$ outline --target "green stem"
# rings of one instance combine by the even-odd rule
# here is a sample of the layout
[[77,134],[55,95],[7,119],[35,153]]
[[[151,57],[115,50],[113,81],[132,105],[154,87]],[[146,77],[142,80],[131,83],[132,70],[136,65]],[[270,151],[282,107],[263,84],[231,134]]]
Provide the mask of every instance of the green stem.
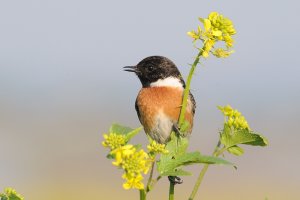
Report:
[[175,186],[174,182],[170,181],[168,182],[170,182],[169,193],[169,200],[174,200],[174,194]]
[[146,193],[144,189],[138,191],[140,191],[140,200],[146,200]]
[[151,184],[149,186],[146,191],[146,193],[150,192],[154,186],[162,177],[163,176],[158,176],[156,179],[152,180]]
[[201,50],[200,50],[191,67],[187,80],[183,96],[182,105],[178,124],[180,128],[182,124],[183,124],[186,110],[187,102],[189,94],[191,82],[192,77],[194,73],[196,67],[199,62],[201,56],[203,51]]
[[151,184],[153,180],[152,180],[154,169],[155,162],[153,162],[151,168],[150,174],[148,179],[146,189],[146,193],[150,191],[152,186],[151,185],[153,184]]
[[209,166],[208,164],[205,164],[200,173],[195,184],[191,194],[188,200],[193,200],[199,188],[205,174]]
[[[200,173],[197,179],[191,194],[188,200],[193,200],[198,191],[198,190],[207,171],[209,166],[209,164],[205,164]],[[219,149],[219,148],[221,144],[220,140],[214,150],[213,154],[212,155],[216,157],[217,157],[225,151],[226,149],[225,147],[220,150]]]

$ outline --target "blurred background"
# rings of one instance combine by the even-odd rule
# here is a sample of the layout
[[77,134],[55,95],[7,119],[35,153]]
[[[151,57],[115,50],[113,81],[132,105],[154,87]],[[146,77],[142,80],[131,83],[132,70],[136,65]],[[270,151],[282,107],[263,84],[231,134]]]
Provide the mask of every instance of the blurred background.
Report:
[[[138,199],[138,192],[133,190],[127,191],[122,189],[121,170],[115,169],[105,157],[108,152],[100,144],[111,123],[116,122],[133,127],[140,127],[134,108],[134,102],[141,85],[134,75],[122,71],[123,66],[135,64],[145,57],[152,55],[163,55],[174,61],[185,77],[196,52],[186,32],[196,28],[198,24],[198,16],[205,17],[212,11],[218,11],[233,20],[237,31],[235,48],[235,53],[228,59],[211,58],[202,62],[202,66],[198,68],[192,83],[192,90],[198,105],[196,113],[195,126],[190,145],[190,150],[199,150],[204,154],[211,154],[217,141],[223,118],[216,106],[230,104],[241,111],[246,117],[251,127],[268,138],[270,145],[265,148],[256,148],[246,147],[245,155],[238,157],[226,155],[226,158],[238,166],[237,170],[224,166],[211,166],[197,195],[197,199],[251,200],[255,199],[290,200],[300,199],[300,160],[298,144],[300,137],[300,104],[299,19],[299,2],[293,0],[279,1],[266,0],[238,1],[212,1],[208,0],[196,1],[144,1],[46,0],[42,1],[34,0],[21,1],[17,0],[1,0],[0,8],[0,190],[8,186],[13,187],[28,200],[53,199],[63,200],[96,199]],[[184,184],[175,187],[177,199],[187,199],[201,166],[188,167],[196,175],[184,178]],[[168,181],[163,179],[150,195],[148,199],[167,199]],[[146,144],[146,137],[142,132],[132,142]]]

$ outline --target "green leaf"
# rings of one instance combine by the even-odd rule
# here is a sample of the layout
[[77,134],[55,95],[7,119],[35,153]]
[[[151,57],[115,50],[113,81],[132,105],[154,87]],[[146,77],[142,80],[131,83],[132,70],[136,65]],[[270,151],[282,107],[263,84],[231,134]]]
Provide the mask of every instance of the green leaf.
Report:
[[142,130],[143,127],[138,127],[140,128],[133,129],[129,127],[117,124],[112,124],[112,125],[109,130],[110,133],[122,134],[126,136],[126,140],[127,142],[138,133]]
[[223,130],[221,134],[221,143],[225,145],[227,149],[228,148],[239,144],[251,145],[256,146],[264,146],[268,145],[268,140],[263,136],[252,131],[250,131],[246,129],[237,130],[233,130],[227,125],[225,125]]
[[161,176],[188,176],[192,175],[191,173],[183,170],[184,169],[178,168],[178,169],[176,168],[172,171],[167,171],[161,174]]
[[107,154],[106,158],[109,159],[114,159],[115,157],[115,156],[111,154]]
[[[161,160],[157,163],[158,167],[158,170],[162,176],[169,176],[178,173],[183,173],[183,170],[179,169],[179,167],[198,163],[213,164],[218,164],[233,165],[233,164],[223,159],[212,156],[205,156],[200,154],[200,152],[194,152],[190,153],[185,153],[167,160]],[[185,172],[184,171],[185,175],[189,175],[189,173]]]
[[185,153],[187,149],[188,145],[188,140],[189,139],[178,136],[176,136],[175,132],[172,132],[171,135],[171,140],[166,144],[166,148],[169,152],[169,154],[163,154],[162,157],[169,157],[178,156]]
[[126,134],[126,141],[128,141],[141,131],[143,128],[144,127],[141,127],[137,128]]
[[175,132],[172,132],[170,141],[166,144],[166,151],[167,149],[169,153],[167,154],[162,154],[160,157],[160,161],[157,162],[158,170],[162,174],[163,172],[167,172],[164,174],[169,174],[170,176],[180,172],[181,173],[183,173],[182,170],[176,169],[176,167],[168,167],[168,164],[169,166],[171,160],[185,153],[187,149],[188,145],[188,140],[187,138],[183,138],[179,136],[176,136]]
[[244,151],[241,147],[234,145],[236,146],[234,146],[227,148],[227,151],[232,154],[238,156],[242,155],[244,152]]
[[0,194],[0,200],[8,200],[8,197],[5,195],[4,194]]
[[124,126],[119,124],[112,124],[109,130],[110,133],[123,134],[125,135],[134,130],[135,129],[133,129],[129,127]]
[[187,149],[188,145],[188,140],[187,138],[177,137],[175,133],[173,131],[171,134],[171,139],[166,145],[166,151],[167,149],[169,153],[167,154],[162,154],[160,157],[160,162],[163,163],[167,162],[170,160],[175,158],[176,157],[185,153]]
[[196,152],[187,153],[181,156],[176,160],[180,162],[178,163],[182,163],[182,165],[190,165],[196,163],[214,164],[220,164],[229,165],[233,165],[233,164],[221,158],[220,158],[213,156],[207,156],[203,155],[196,151]]

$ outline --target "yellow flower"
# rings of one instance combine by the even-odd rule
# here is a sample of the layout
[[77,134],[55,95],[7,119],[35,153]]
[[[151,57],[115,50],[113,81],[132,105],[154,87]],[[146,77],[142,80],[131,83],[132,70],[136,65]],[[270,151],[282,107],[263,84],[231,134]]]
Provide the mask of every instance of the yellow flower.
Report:
[[228,116],[229,117],[233,115],[233,110],[231,106],[229,105],[227,105],[223,107],[222,106],[218,106],[218,107],[224,115],[224,116]]
[[213,47],[213,46],[215,43],[215,41],[210,39],[207,39],[209,40],[205,41],[202,54],[204,58],[207,58],[209,55],[209,53]]
[[236,129],[249,129],[249,126],[245,118],[243,117],[245,116],[240,116],[236,118],[234,124],[232,125],[234,125]]
[[233,51],[227,51],[221,48],[216,49],[213,53],[213,55],[214,55],[219,58],[224,58],[228,57],[232,52],[233,54]]
[[106,147],[111,148],[109,149],[113,150],[117,148],[126,144],[126,139],[124,135],[113,133],[108,134],[110,135],[104,134],[103,136],[105,140],[102,143],[103,146]]
[[[188,32],[188,35],[194,39],[194,41],[200,40],[204,43],[202,49],[201,47],[202,52],[202,56],[205,58],[209,57],[210,51],[214,55],[219,58],[225,58],[229,56],[233,51],[227,50],[233,46],[234,39],[233,41],[232,36],[232,35],[236,34],[232,21],[220,14],[216,12],[211,12],[208,17],[209,18],[199,18],[200,22],[203,24],[204,30],[202,30],[198,25],[198,30],[196,31],[192,31]],[[225,49],[219,48],[213,51],[214,47],[214,44],[219,41],[221,41],[225,42],[227,49]]]
[[136,149],[133,145],[126,145],[121,147],[120,147],[111,152],[111,154],[115,156],[115,162],[113,162],[113,165],[122,167],[127,173],[134,174],[142,172],[146,174],[148,171],[150,167],[150,160],[148,154],[142,149],[138,151]]
[[225,41],[227,48],[234,46],[233,45],[234,40],[233,40],[231,36],[227,35],[224,35],[223,38],[224,42]]
[[124,189],[136,188],[137,189],[143,189],[145,185],[141,182],[143,179],[142,173],[147,174],[153,161],[149,156],[143,149],[139,150],[134,146],[130,144],[126,144],[128,145],[121,146],[111,151],[110,153],[115,159],[115,161],[111,163],[118,167],[123,169],[125,173],[124,173],[122,177],[127,180],[126,181],[123,185]]
[[233,117],[229,117],[227,123],[229,127],[232,127],[234,123],[234,118]]
[[137,189],[143,189],[144,187],[143,182],[142,184],[143,177],[141,173],[147,174],[149,170],[151,162],[152,162],[147,153],[142,149],[138,151],[133,145],[126,145],[118,148],[112,151],[111,154],[115,156],[115,162],[113,162],[113,165],[117,166],[123,169],[125,173],[124,173],[122,177],[127,180],[126,181],[123,185],[124,189],[136,188]]
[[205,31],[210,31],[211,27],[211,21],[208,19],[204,19],[200,18],[200,20],[203,24],[205,29]]
[[148,154],[143,150],[139,150],[141,151],[137,151],[129,156],[124,158],[122,163],[122,167],[127,173],[134,174],[142,172],[145,174],[147,173],[150,167],[150,160]]
[[149,152],[149,154],[155,154],[153,155],[161,153],[165,154],[168,153],[168,150],[165,149],[165,144],[160,144],[153,140],[152,140],[150,144],[146,146],[148,147],[147,148]]
[[194,39],[195,42],[196,40],[200,39],[201,35],[203,34],[200,26],[199,25],[197,31],[192,30],[192,31],[187,32],[187,36],[188,35]]
[[144,185],[142,181],[143,180],[143,176],[140,174],[139,174],[136,176],[132,176],[129,174],[126,173],[122,175],[122,178],[126,180],[127,181],[123,184],[123,188],[127,190],[133,188],[140,189],[138,190],[144,189]]
[[225,34],[232,35],[236,34],[236,32],[233,26],[233,24],[231,20],[216,12],[211,12],[208,17],[208,19],[211,23],[211,26],[213,30],[218,30],[222,32],[222,34]]
[[186,33],[195,40],[199,39],[200,36],[196,33],[198,32],[196,32],[193,30],[189,32]]
[[233,116],[236,117],[240,117],[241,115],[241,113],[237,110],[233,110]]
[[115,156],[115,162],[112,162],[113,165],[117,166],[121,166],[124,159],[130,156],[136,152],[136,148],[132,145],[128,144],[129,145],[122,146],[112,151],[111,150],[111,154]]
[[245,118],[238,110],[234,110],[230,105],[229,105],[222,107],[223,106],[218,106],[218,107],[221,111],[223,114],[223,115],[227,117],[227,122],[224,122],[230,127],[236,129],[250,129],[248,123]]

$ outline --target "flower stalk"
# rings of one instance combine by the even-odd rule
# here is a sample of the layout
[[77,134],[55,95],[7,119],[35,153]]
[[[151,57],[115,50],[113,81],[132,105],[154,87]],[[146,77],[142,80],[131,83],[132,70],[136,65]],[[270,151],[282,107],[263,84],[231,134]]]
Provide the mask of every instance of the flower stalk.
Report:
[[198,64],[203,51],[201,50],[200,50],[194,61],[192,65],[187,79],[185,88],[183,96],[181,112],[180,111],[179,121],[178,123],[180,128],[182,124],[183,124],[186,110],[188,97],[189,95],[190,87],[192,78],[194,74],[197,64]]

